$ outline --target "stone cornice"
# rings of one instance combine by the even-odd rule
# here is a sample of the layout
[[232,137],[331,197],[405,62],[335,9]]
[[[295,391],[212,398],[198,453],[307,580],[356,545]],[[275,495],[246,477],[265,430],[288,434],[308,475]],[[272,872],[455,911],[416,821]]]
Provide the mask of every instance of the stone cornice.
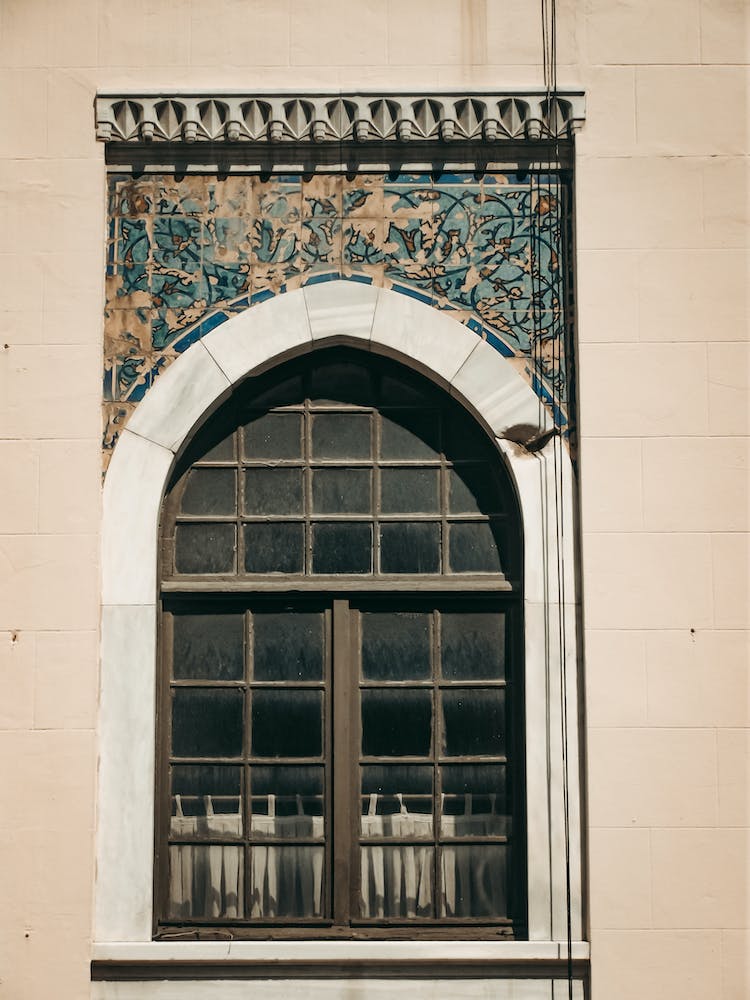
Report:
[[369,144],[479,143],[570,138],[585,120],[585,99],[582,92],[557,92],[550,100],[544,92],[515,91],[484,93],[254,93],[127,93],[98,95],[95,102],[97,139],[108,144],[178,143],[214,143],[268,145],[288,143],[318,145],[345,144],[357,147]]

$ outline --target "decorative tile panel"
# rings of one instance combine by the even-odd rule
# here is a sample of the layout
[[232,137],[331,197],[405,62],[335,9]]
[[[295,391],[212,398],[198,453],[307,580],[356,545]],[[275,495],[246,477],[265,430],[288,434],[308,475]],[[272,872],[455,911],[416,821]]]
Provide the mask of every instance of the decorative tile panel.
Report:
[[360,174],[278,175],[266,180],[256,175],[109,175],[109,226],[104,370],[105,450],[110,450],[135,407],[161,373],[187,347],[233,315],[269,297],[315,282],[341,278],[362,281],[410,295],[448,312],[516,364],[563,429],[567,427],[569,388],[565,303],[567,188],[557,173],[532,172],[511,174]]

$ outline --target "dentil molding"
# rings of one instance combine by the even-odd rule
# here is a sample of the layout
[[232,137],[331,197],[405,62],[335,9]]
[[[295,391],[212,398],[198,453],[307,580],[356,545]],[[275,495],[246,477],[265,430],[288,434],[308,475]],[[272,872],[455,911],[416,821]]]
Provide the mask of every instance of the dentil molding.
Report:
[[429,143],[483,143],[570,138],[585,120],[585,100],[583,92],[512,92],[484,93],[316,93],[125,93],[96,96],[96,139],[109,144],[188,143],[220,143],[341,145]]

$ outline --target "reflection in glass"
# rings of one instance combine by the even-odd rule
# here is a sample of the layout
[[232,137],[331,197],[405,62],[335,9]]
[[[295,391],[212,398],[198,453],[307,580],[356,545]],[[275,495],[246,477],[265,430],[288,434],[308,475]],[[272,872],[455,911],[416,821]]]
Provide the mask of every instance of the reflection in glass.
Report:
[[171,837],[188,836],[187,824],[183,823],[183,818],[195,819],[194,829],[189,830],[189,836],[207,837],[217,832],[217,823],[221,817],[231,817],[231,822],[227,822],[225,833],[229,835],[242,833],[241,800],[241,769],[235,766],[178,765],[171,767],[172,808],[170,826]]
[[172,619],[174,636],[173,657],[173,675],[175,679],[241,680],[244,672],[244,616],[240,614],[174,614]]
[[[232,433],[214,445],[202,455],[200,462],[230,462],[234,460],[235,456],[235,435]],[[210,439],[215,440],[214,434]]]
[[250,468],[245,471],[244,506],[244,513],[252,515],[265,515],[269,516],[293,514],[303,514],[303,470],[299,468],[285,468]]
[[183,514],[198,515],[214,514],[219,515],[232,515],[236,508],[236,477],[234,469],[212,469],[198,468],[190,470],[182,497],[180,510]]
[[208,524],[177,524],[175,532],[175,568],[178,573],[225,573],[234,571],[235,563],[236,534],[234,524],[218,523]]
[[368,459],[371,453],[370,428],[370,417],[368,413],[315,413],[312,418],[312,454],[315,459]]
[[304,525],[300,523],[283,523],[253,523],[244,525],[245,559],[245,570],[249,573],[300,573],[304,565],[303,555]]
[[322,767],[280,765],[276,766],[255,765],[250,767],[250,795],[251,809],[250,828],[252,836],[273,839],[308,838],[322,839],[324,830],[323,786],[324,776]]
[[499,680],[505,676],[505,615],[497,612],[475,613],[450,613],[444,612],[441,616],[442,655],[441,660],[443,678],[449,680]]
[[250,916],[254,918],[290,918],[321,917],[323,910],[323,882],[324,848],[312,846],[284,846],[257,844],[250,847]]
[[253,678],[259,681],[320,680],[323,676],[323,613],[288,612],[284,613],[256,612],[253,617]]
[[466,465],[462,464],[449,470],[449,512],[454,513],[498,513],[502,508],[501,500],[488,464],[474,465]]
[[455,573],[470,572],[502,572],[502,567],[499,548],[499,529],[491,522],[466,522],[449,524],[449,537],[450,541],[449,554],[450,570]]
[[362,727],[362,752],[364,756],[424,756],[429,754],[431,745],[432,701],[431,690],[395,689],[364,689],[361,693]]
[[242,750],[243,714],[243,696],[241,691],[229,689],[178,688],[173,690],[172,717],[172,753],[178,757],[229,757],[238,756]]
[[437,411],[413,410],[383,411],[381,429],[381,457],[385,460],[434,460],[439,458],[439,420]]
[[313,573],[320,574],[370,573],[372,568],[372,529],[370,524],[358,523],[320,523],[313,525],[312,558]]
[[400,917],[432,917],[434,913],[434,847],[420,844],[405,844],[396,846],[362,845],[360,849],[360,910],[362,918],[377,919]]
[[314,512],[328,514],[369,513],[371,505],[370,471],[361,469],[326,468],[314,470],[312,474],[312,500]]
[[452,688],[442,690],[444,749],[445,754],[449,756],[480,755],[503,755],[505,751],[505,688],[478,689],[474,688]]
[[294,459],[302,457],[301,414],[295,413],[265,413],[256,417],[244,427],[244,454],[247,459]]
[[509,804],[506,781],[506,764],[463,764],[459,765],[445,765],[441,767],[442,805],[441,834],[445,837],[494,836],[508,836],[510,832]]
[[[179,920],[188,918],[235,919],[244,917],[244,863],[243,850],[240,846],[179,844],[169,846],[169,918]],[[223,827],[227,821],[238,817],[216,817],[214,823]],[[186,826],[195,821],[195,817],[184,817]]]
[[454,845],[443,845],[440,850],[442,886],[439,916],[445,917],[503,918],[508,915],[507,875],[509,848],[507,844],[490,844]]
[[361,406],[370,404],[372,400],[371,376],[368,369],[359,363],[333,363],[317,365],[312,370],[310,400],[317,405],[326,404],[350,403]]
[[428,679],[431,675],[430,640],[430,615],[423,613],[401,612],[364,612],[361,616],[362,642],[362,675],[365,680],[396,681]]
[[439,471],[435,469],[421,469],[381,468],[381,508],[384,513],[436,513],[439,509]]
[[284,689],[255,689],[252,693],[252,755],[262,757],[319,757],[322,751],[322,693],[316,690]]
[[438,573],[440,568],[440,525],[435,523],[403,522],[381,523],[380,530],[380,539],[381,551],[380,556],[381,572],[385,574],[420,573]]
[[362,836],[412,839],[431,838],[433,834],[433,767],[399,765],[368,765],[361,768],[361,799]]

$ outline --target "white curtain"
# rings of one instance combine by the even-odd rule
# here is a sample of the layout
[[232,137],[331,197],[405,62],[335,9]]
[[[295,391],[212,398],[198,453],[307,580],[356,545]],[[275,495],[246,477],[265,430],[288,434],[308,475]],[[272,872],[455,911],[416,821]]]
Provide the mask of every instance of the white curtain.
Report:
[[[267,838],[275,843],[252,845],[250,851],[250,917],[271,918],[281,916],[318,917],[322,915],[324,847],[311,845],[282,844],[277,841],[304,837],[323,839],[323,817],[305,815],[301,797],[296,795],[296,815],[276,816],[276,796],[267,795],[267,814],[252,814],[249,833],[256,838]],[[192,843],[170,845],[170,913],[173,918],[205,917],[230,919],[242,917],[244,912],[243,846]],[[171,835],[176,838],[201,836],[208,839],[241,835],[242,830],[241,814],[215,813],[212,796],[204,796],[205,816],[185,816],[181,796],[175,795],[176,814],[171,821]]]
[[[361,881],[362,915],[369,918],[436,916],[440,917],[501,916],[506,913],[506,847],[502,845],[443,844],[441,851],[441,896],[436,913],[434,907],[433,848],[431,844],[379,845],[363,845],[361,849]],[[408,813],[401,794],[397,796],[400,806],[399,812],[391,815],[377,815],[377,793],[369,796],[368,813],[362,816],[362,837],[396,837],[433,839],[433,820],[430,814]],[[489,797],[490,811],[473,813],[472,796],[468,793],[464,798],[464,815],[443,815],[441,833],[447,837],[506,835],[508,831],[508,818],[495,813],[495,795]]]
[[[244,889],[241,846],[194,843],[170,846],[170,911],[173,918],[203,917],[232,919],[243,916]],[[171,818],[171,833],[172,837],[200,836],[208,838],[240,836],[242,827],[241,813],[215,813],[212,796],[204,796],[205,816],[185,816],[181,796],[175,795],[176,815]]]

